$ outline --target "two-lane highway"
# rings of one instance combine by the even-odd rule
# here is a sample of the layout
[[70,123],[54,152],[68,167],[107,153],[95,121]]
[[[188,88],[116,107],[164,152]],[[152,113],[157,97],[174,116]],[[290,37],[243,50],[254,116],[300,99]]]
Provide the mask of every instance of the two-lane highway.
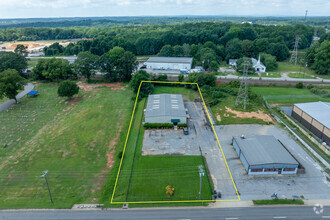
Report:
[[160,219],[193,220],[201,219],[224,220],[263,220],[274,219],[299,220],[330,219],[330,206],[323,207],[323,209],[314,209],[310,206],[293,206],[289,207],[260,207],[238,208],[194,208],[166,209],[136,209],[120,210],[116,209],[110,210],[97,210],[93,211],[83,210],[38,210],[0,211],[0,220],[12,220],[16,219],[33,220],[52,220],[56,219],[75,220],[101,220],[116,219],[120,220],[125,219]]

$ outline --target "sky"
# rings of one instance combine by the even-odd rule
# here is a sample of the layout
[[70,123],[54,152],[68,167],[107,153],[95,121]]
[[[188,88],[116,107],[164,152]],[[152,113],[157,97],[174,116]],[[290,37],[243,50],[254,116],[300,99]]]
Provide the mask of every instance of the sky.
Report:
[[0,0],[0,18],[19,18],[54,17],[81,17],[116,16],[163,16],[186,15],[206,15],[235,16],[304,16],[307,9],[309,16],[330,16],[330,0]]

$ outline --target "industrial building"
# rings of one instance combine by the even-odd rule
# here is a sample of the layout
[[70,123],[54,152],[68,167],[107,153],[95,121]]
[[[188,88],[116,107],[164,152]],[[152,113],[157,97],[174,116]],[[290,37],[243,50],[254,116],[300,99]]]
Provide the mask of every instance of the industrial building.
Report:
[[309,103],[304,103],[294,104],[292,112],[292,117],[294,118],[303,125],[309,130],[316,136],[329,145],[330,145],[330,102],[313,102]]
[[193,58],[179,57],[150,57],[146,62],[145,64],[147,69],[152,69],[171,70],[183,70],[181,69],[189,70],[192,68]]
[[296,174],[297,172],[299,163],[296,160],[288,151],[283,144],[279,141],[273,136],[269,135],[254,135],[256,136],[243,137],[245,136],[237,137],[233,137],[232,143],[240,159],[248,174],[250,175],[291,174]]
[[184,106],[182,95],[178,94],[159,94],[155,95],[149,95],[148,98],[147,107],[145,110],[145,123],[168,123],[179,124],[183,124],[187,123],[187,115],[186,110]]

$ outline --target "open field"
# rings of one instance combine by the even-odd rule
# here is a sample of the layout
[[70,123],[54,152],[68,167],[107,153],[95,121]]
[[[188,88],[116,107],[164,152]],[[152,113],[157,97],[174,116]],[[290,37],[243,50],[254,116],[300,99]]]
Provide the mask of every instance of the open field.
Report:
[[306,74],[301,72],[299,73],[290,73],[287,75],[291,78],[298,78],[305,79],[303,78],[308,79],[315,79],[315,77],[308,74]]
[[251,102],[247,111],[243,111],[243,109],[235,107],[236,96],[231,96],[225,98],[218,104],[211,107],[211,110],[216,120],[216,125],[235,124],[267,124],[271,123],[273,119],[268,115],[268,111],[266,107],[257,103]]
[[[205,172],[204,158],[200,156],[170,155],[142,156],[142,146],[144,134],[144,129],[142,125],[143,117],[143,109],[145,108],[146,100],[144,97],[137,105],[130,133],[127,144],[122,166],[114,196],[114,202],[158,201],[196,200],[198,200],[199,182],[198,166],[202,165]],[[193,91],[182,87],[155,87],[155,93],[181,93],[186,98],[193,98],[196,96]],[[203,176],[202,193],[202,199],[211,199],[211,187],[208,175]],[[169,198],[165,193],[165,188],[168,184],[175,188],[174,195]],[[199,205],[202,203],[171,203],[165,206]],[[142,206],[163,206],[165,204],[158,204],[146,204]],[[130,204],[130,207],[141,206],[141,205]]]
[[318,95],[314,94],[308,89],[287,88],[283,87],[251,87],[251,90],[257,94],[258,94],[265,97],[270,104],[276,104],[274,103],[283,104],[289,104],[303,102],[324,101],[330,101],[330,97],[326,97],[323,95]]
[[[0,139],[1,143],[0,174],[1,189],[0,194],[0,208],[71,208],[74,203],[98,203],[103,201],[103,192],[106,182],[110,180],[109,187],[113,186],[113,180],[109,175],[110,169],[118,167],[118,157],[115,153],[115,149],[122,147],[132,106],[131,96],[132,92],[125,87],[107,88],[108,87],[95,88],[89,91],[80,91],[78,97],[69,102],[62,98],[57,97],[57,84],[42,84],[35,87],[41,95],[34,98],[22,98],[20,105],[14,105],[7,111],[0,112]],[[53,206],[50,202],[44,179],[39,177],[44,170],[49,170],[48,179],[54,202]]]
[[290,64],[289,62],[278,62],[278,68],[275,70],[269,72],[304,72],[308,74],[314,74],[314,71],[308,68],[305,68],[297,64],[297,65]]

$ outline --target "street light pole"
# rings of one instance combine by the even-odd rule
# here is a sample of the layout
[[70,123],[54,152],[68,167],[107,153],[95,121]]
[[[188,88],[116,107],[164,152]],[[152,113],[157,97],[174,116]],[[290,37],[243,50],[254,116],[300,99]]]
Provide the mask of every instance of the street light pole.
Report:
[[199,168],[200,183],[200,185],[199,198],[201,201],[202,197],[202,178],[204,175],[204,171],[202,165],[200,165]]
[[53,203],[53,202],[50,190],[49,185],[47,180],[47,176],[46,176],[48,172],[49,171],[43,171],[43,175],[39,176],[42,177],[46,178],[45,179],[49,194],[51,203]]

